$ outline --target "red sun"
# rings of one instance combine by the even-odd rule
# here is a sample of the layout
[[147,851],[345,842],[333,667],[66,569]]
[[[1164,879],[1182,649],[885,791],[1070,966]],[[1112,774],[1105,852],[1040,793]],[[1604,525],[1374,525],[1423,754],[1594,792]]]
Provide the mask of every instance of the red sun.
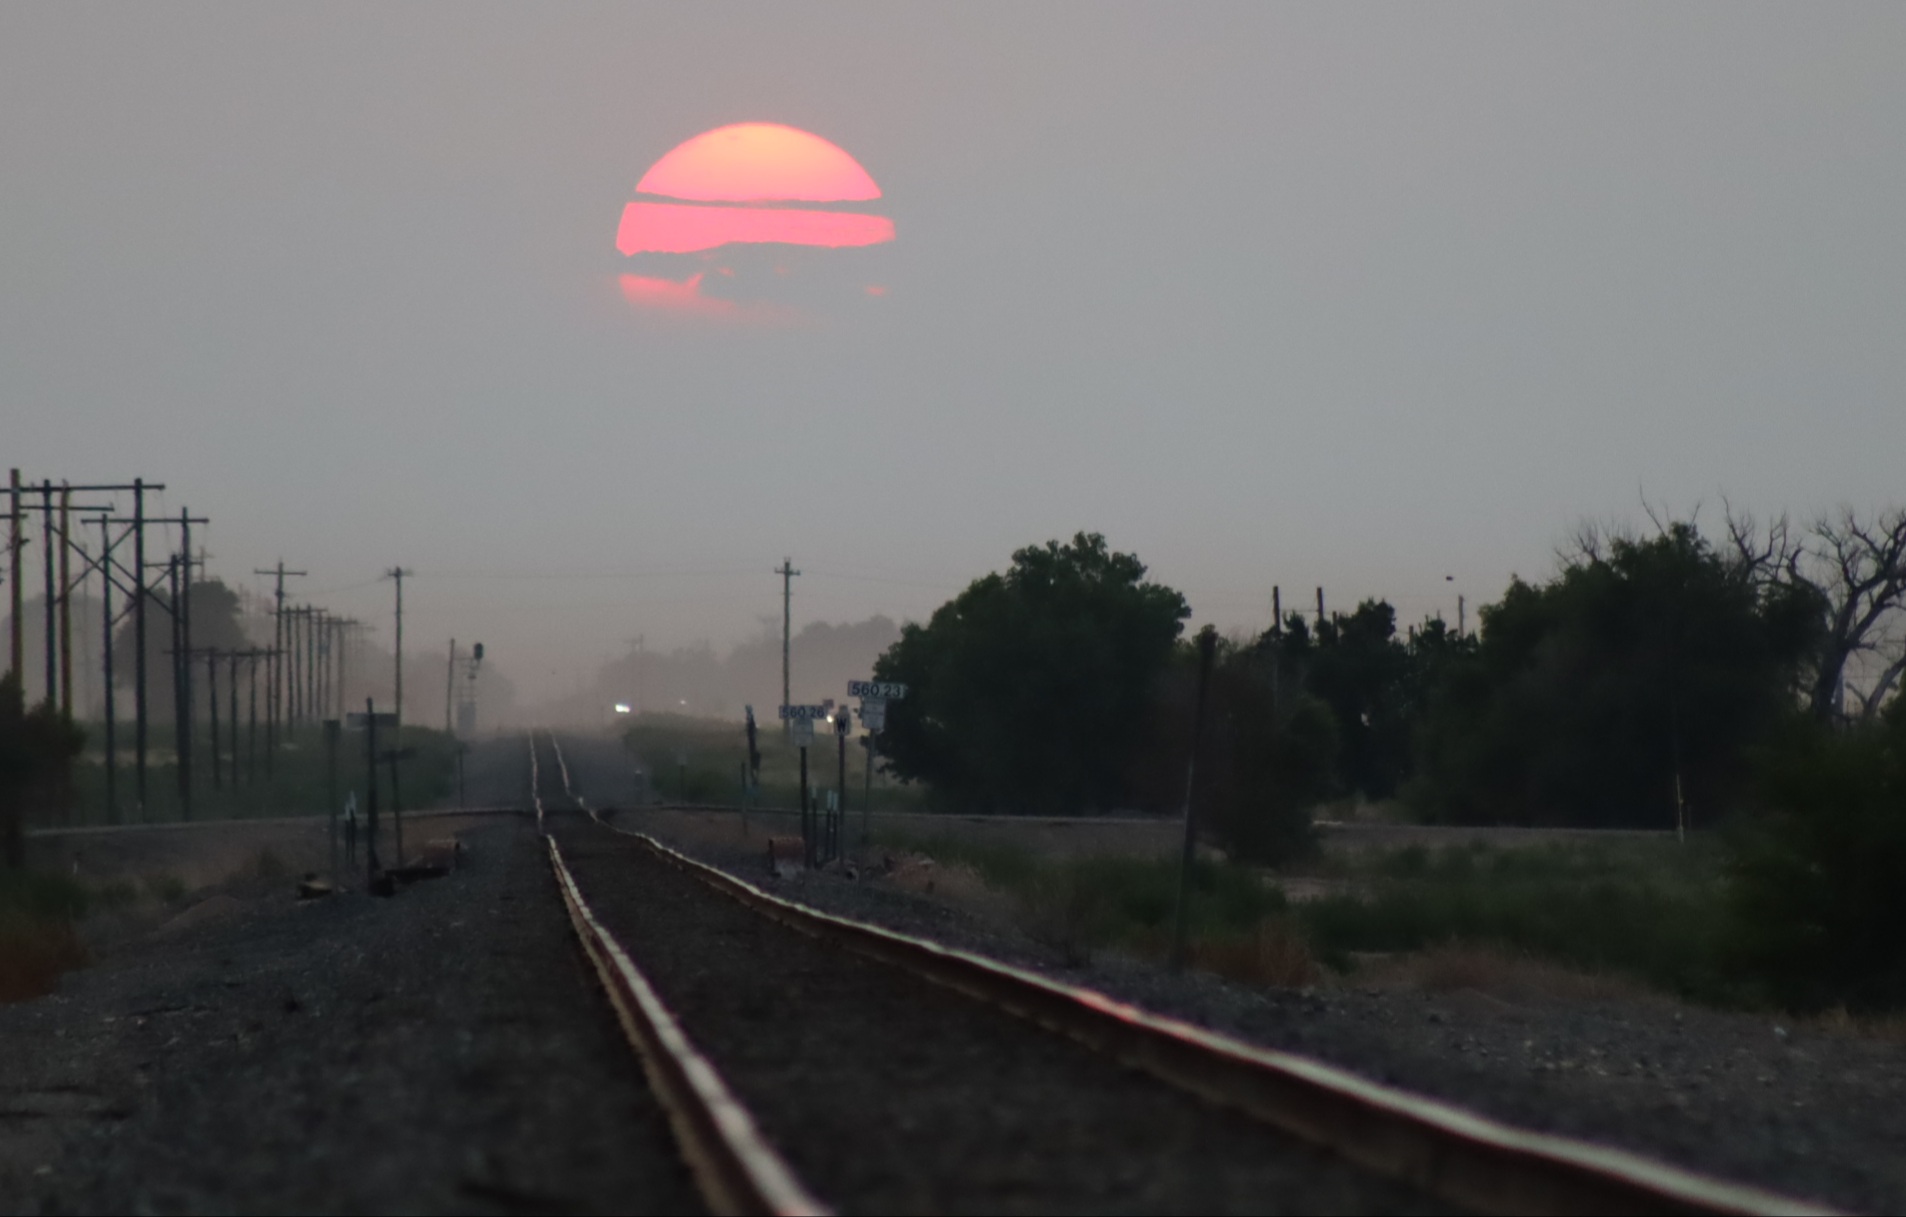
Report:
[[696,253],[735,244],[778,244],[837,248],[875,245],[895,239],[891,219],[864,211],[788,206],[794,203],[858,204],[881,198],[880,187],[851,155],[820,136],[778,123],[739,123],[706,132],[675,147],[652,166],[636,184],[637,199],[624,206],[615,246],[623,255]]

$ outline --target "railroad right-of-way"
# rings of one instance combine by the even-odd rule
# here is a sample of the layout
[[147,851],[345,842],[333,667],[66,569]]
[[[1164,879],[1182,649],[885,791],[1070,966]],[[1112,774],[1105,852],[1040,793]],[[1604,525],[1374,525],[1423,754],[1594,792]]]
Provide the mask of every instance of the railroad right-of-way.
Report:
[[1154,1033],[1137,1011],[1106,1035],[1091,997],[1039,990],[974,960],[967,975],[908,957],[920,944],[858,941],[848,922],[821,933],[797,912],[637,835],[613,831],[574,796],[554,737],[531,743],[554,865],[603,937],[647,978],[680,1032],[710,1063],[808,1198],[849,1211],[1198,1211],[1409,1212],[1536,1207],[1550,1211],[1777,1211],[1807,1206],[1585,1147],[1464,1122],[1464,1115],[1340,1077],[1309,1091],[1302,1064],[1262,1070],[1224,1045]]

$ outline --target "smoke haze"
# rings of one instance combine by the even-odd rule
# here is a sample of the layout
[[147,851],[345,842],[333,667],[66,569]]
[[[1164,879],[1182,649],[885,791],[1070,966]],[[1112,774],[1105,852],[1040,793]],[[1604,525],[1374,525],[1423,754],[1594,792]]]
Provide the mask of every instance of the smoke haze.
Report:
[[[164,480],[161,511],[207,514],[208,573],[254,591],[277,558],[311,572],[290,594],[372,623],[390,645],[391,564],[408,566],[406,640],[418,653],[480,639],[525,704],[601,697],[638,634],[655,662],[722,673],[681,687],[732,712],[779,692],[724,673],[782,607],[774,565],[793,556],[795,622],[917,619],[1022,545],[1097,529],[1223,628],[1262,626],[1274,584],[1290,602],[1388,595],[1406,621],[1495,597],[1512,571],[1546,572],[1554,544],[1582,517],[1635,516],[1642,497],[1685,511],[1723,495],[1761,514],[1897,498],[1906,307],[1906,8],[1730,4],[1607,5],[805,5],[7,6],[0,28],[0,456],[32,477]],[[788,123],[834,140],[877,179],[898,234],[878,268],[887,294],[765,326],[643,312],[618,285],[617,220],[643,170],[686,137],[743,119]]]

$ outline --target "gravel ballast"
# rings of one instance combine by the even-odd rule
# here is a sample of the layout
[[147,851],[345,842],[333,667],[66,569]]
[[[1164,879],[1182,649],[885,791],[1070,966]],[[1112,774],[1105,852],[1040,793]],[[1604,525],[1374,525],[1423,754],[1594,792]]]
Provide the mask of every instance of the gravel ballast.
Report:
[[[1335,979],[1308,990],[1250,987],[1205,974],[1174,975],[1148,962],[1104,952],[1078,967],[1018,931],[1010,914],[883,886],[874,867],[862,878],[818,872],[778,881],[768,875],[758,842],[763,833],[792,831],[791,822],[760,816],[747,846],[738,840],[731,821],[689,812],[644,810],[619,812],[616,823],[652,833],[684,851],[800,903],[1001,958],[1249,1041],[1322,1059],[1370,1077],[1460,1104],[1515,1124],[1604,1142],[1725,1177],[1869,1212],[1906,1210],[1906,1043],[1759,1014],[1717,1010],[1644,994],[1586,999],[1535,993],[1503,997],[1468,987],[1436,992]],[[618,763],[609,743],[565,739],[571,767],[585,779]]]
[[532,825],[505,817],[466,831],[464,868],[382,900],[354,892],[298,903],[287,880],[270,896],[209,898],[212,915],[116,948],[95,966],[66,976],[56,996],[0,1009],[0,1120],[0,1204],[6,1211],[691,1212],[701,1208],[661,1113],[577,949]]
[[782,927],[662,862],[636,841],[572,815],[552,818],[552,827],[586,898],[801,1176],[825,1200],[851,1212],[1002,1211],[1081,1212],[1425,1212],[1441,1208],[1424,1196],[1358,1171],[1340,1160],[1128,1069],[1011,1015]]

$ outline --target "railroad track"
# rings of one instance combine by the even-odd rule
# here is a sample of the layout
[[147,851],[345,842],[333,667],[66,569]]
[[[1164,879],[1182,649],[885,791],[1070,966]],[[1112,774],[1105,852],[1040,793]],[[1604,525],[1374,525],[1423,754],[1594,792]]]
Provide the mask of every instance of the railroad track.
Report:
[[[642,834],[607,825],[577,792],[558,742],[549,734],[530,746],[536,809],[571,919],[658,1093],[711,1209],[723,1212],[827,1211],[687,1034],[633,958],[673,969],[671,991],[776,1136],[826,1193],[869,1207],[1105,1207],[1255,1208],[1577,1213],[1830,1213],[1833,1209],[1698,1174],[1612,1148],[1517,1128],[1311,1060],[1245,1043],[987,958],[796,905]],[[934,1128],[908,1129],[906,1102],[894,1100],[887,1124],[848,1121],[837,1108],[879,1103],[882,1082],[908,1071],[836,1063],[858,1079],[846,1088],[806,1060],[816,1040],[802,1020],[855,1029],[863,1046],[934,1039],[937,1050],[967,1054],[956,1071],[920,1064],[921,1103],[945,1086],[954,1106]],[[1031,1126],[973,1148],[973,1161],[950,1168],[922,1149],[884,1151],[929,1181],[914,1192],[875,1179],[829,1147],[845,1136],[929,1146],[968,1135],[959,1120],[1010,1120],[1010,1112],[1047,1103],[1069,1118],[1074,1100],[1084,1111],[1069,1136],[1102,1142],[1081,1158],[1067,1140]],[[965,1185],[991,1169],[989,1156],[1022,1157],[1060,1177],[1071,1171],[1076,1190]],[[779,982],[800,997],[797,1016],[749,1022],[733,1010],[743,991]],[[741,974],[722,979],[724,953],[737,940],[760,941]],[[1139,1109],[1164,1145],[1134,1144],[1123,1116]],[[1138,1167],[1126,1180],[1083,1177],[1095,1155],[1107,1171]],[[1159,1191],[1156,1175],[1176,1163],[1188,1173],[1184,1184]],[[1055,1037],[1001,1029],[1035,1023]],[[949,989],[972,1001],[947,1003]]]

